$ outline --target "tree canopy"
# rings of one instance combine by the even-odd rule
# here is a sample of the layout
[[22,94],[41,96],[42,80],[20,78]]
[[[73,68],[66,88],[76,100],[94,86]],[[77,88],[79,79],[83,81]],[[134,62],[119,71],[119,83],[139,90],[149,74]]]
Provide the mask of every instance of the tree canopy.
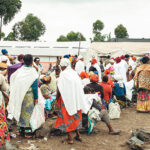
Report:
[[40,19],[32,14],[28,14],[24,20],[19,22],[14,25],[12,29],[12,33],[11,33],[4,39],[7,40],[13,39],[17,41],[17,40],[26,41],[35,41],[39,40],[39,37],[43,35],[45,33],[46,29],[45,25],[42,23]]
[[125,27],[121,24],[119,25],[115,28],[114,34],[115,33],[116,38],[127,38],[128,37],[128,33],[126,27]]
[[57,40],[58,42],[62,41],[60,42],[71,41],[86,41],[86,38],[83,36],[84,35],[79,32],[76,32],[72,31],[70,32],[66,35],[67,36],[61,35]]
[[106,35],[102,35],[101,32],[104,28],[104,23],[100,20],[96,20],[93,24],[93,32],[94,36],[93,41],[103,41],[101,42],[105,41],[106,37]]
[[17,12],[21,9],[22,3],[20,0],[0,0],[0,23],[1,21],[0,28],[0,35],[2,32],[2,26],[5,25],[11,21],[14,17]]

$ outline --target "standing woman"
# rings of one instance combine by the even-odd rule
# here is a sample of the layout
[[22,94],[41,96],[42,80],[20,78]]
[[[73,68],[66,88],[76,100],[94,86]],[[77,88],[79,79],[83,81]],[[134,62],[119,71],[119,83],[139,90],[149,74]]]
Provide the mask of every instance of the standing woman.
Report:
[[16,120],[20,129],[19,131],[21,135],[25,136],[27,138],[31,138],[32,136],[32,131],[30,125],[30,119],[35,105],[38,101],[38,74],[34,67],[32,66],[33,62],[33,58],[32,55],[28,55],[30,54],[24,56],[24,65],[13,74],[10,79],[10,98],[8,106],[8,113],[12,115]]
[[82,126],[82,109],[86,114],[88,110],[85,109],[86,104],[85,102],[83,88],[80,77],[78,76],[77,72],[72,69],[70,65],[70,61],[66,58],[63,58],[60,63],[61,68],[62,72],[61,71],[60,76],[58,79],[58,90],[57,94],[58,106],[58,116],[55,124],[55,128],[67,133],[68,133],[68,139],[66,140],[68,144],[73,144],[73,140],[71,134],[71,132],[76,131],[76,135],[75,139],[78,141],[81,141],[81,137],[79,133],[79,130]]
[[144,64],[138,67],[134,78],[135,80],[135,84],[138,91],[137,109],[137,111],[142,112],[150,112],[150,61],[149,57],[143,57],[142,61],[143,63]]
[[3,94],[4,93],[2,92],[7,90],[6,82],[4,77],[1,73],[0,76],[0,88],[1,86],[0,93],[0,149],[4,149],[2,150],[6,149],[4,148],[5,144],[7,144],[9,142],[10,138],[7,125],[6,120],[6,116],[5,112],[6,108],[5,107],[5,103]]

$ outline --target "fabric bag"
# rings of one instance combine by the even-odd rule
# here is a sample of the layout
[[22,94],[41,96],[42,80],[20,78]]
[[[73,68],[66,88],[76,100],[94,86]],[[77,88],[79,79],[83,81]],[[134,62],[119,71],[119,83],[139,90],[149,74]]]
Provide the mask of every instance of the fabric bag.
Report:
[[45,123],[45,117],[43,109],[40,104],[36,104],[34,108],[33,112],[30,119],[30,124],[32,129],[32,133],[33,132],[39,128],[41,127],[41,125]]
[[109,106],[109,115],[110,119],[119,119],[120,117],[121,110],[120,109],[120,104],[119,106],[118,102],[114,103],[110,103]]
[[46,99],[45,108],[47,110],[51,110],[51,102],[50,98],[48,99]]

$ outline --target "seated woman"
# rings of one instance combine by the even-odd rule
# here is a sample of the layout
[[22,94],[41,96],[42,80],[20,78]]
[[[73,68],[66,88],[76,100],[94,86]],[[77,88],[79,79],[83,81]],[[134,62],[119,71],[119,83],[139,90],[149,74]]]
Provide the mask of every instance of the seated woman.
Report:
[[114,84],[114,93],[119,103],[122,107],[126,107],[127,103],[126,98],[126,88],[124,82],[123,84],[123,80],[122,76],[118,75],[119,76],[115,76],[114,79],[115,79]]
[[109,103],[113,102],[111,98],[112,98],[112,90],[111,86],[107,83],[108,81],[108,76],[104,76],[102,79],[102,82],[99,84],[103,87],[104,95],[104,99],[102,101],[103,105],[108,109],[108,107]]
[[[88,102],[91,107],[90,109],[94,108],[98,110],[100,113],[99,117],[100,117],[101,120],[105,123],[109,130],[109,133],[113,135],[117,135],[120,134],[120,131],[115,131],[112,126],[110,122],[110,119],[108,113],[106,109],[103,109],[103,106],[97,101],[96,100],[94,97],[94,95],[91,103],[91,99],[89,102],[87,98],[87,104]],[[89,118],[88,114],[84,114],[83,112],[82,116],[82,120],[83,128],[84,126],[87,130],[88,126],[88,116]],[[91,95],[91,96],[95,94],[91,92],[93,92],[92,90],[89,86],[85,86],[84,91],[85,95]]]
[[53,97],[57,95],[53,95],[55,91],[54,91],[49,88],[49,84],[51,83],[51,77],[49,76],[44,76],[41,81],[42,81],[43,84],[41,85],[40,89],[43,96],[47,101],[50,101],[48,108],[46,108],[47,110],[46,109],[46,114],[51,115],[53,115],[54,111],[56,111],[57,108],[55,107],[57,106],[56,103],[55,99]]
[[90,81],[91,83],[87,85],[89,87],[96,93],[100,96],[101,99],[105,98],[104,97],[103,87],[102,86],[98,84],[99,78],[100,77],[96,74],[92,74],[90,77]]
[[33,63],[33,56],[28,54],[24,56],[24,66],[23,66],[14,73],[12,75],[10,79],[10,98],[7,109],[8,109],[8,113],[11,114],[18,123],[20,135],[22,135],[26,137],[27,138],[31,138],[33,134],[30,123],[30,119],[35,106],[38,102],[38,75],[35,69],[32,65]]

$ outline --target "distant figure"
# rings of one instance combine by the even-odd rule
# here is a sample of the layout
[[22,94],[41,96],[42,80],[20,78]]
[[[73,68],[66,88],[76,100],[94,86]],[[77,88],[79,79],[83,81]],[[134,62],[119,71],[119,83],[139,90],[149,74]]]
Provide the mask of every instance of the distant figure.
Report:
[[80,75],[81,72],[85,72],[85,67],[84,60],[83,56],[79,55],[81,56],[78,56],[78,62],[77,62],[75,67],[75,71]]

